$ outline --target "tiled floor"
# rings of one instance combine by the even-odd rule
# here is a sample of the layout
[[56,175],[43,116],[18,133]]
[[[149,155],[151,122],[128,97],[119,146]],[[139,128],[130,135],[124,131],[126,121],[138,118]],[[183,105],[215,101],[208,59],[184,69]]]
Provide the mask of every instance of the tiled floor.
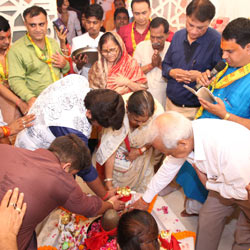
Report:
[[[184,209],[184,195],[180,188],[179,190],[175,191],[164,197],[167,203],[184,225],[189,231],[196,231],[198,221],[198,217],[194,216],[195,217],[185,217],[185,218],[180,216],[180,212]],[[236,222],[235,215],[229,219],[229,220],[225,227],[223,232],[218,250],[230,250],[232,246],[234,237],[234,233]]]

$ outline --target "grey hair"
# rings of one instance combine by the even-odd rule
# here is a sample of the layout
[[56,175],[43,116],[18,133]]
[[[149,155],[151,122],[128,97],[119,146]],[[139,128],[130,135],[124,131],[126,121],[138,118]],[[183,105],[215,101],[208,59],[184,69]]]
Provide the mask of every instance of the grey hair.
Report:
[[[149,130],[149,135],[148,133],[147,140],[148,142],[152,142],[155,138],[160,137],[164,145],[167,149],[171,149],[176,148],[179,140],[186,139],[190,138],[193,134],[192,124],[191,121],[184,116],[177,112],[173,111],[167,111],[156,118],[152,124]],[[162,122],[163,121],[166,123],[162,124]]]

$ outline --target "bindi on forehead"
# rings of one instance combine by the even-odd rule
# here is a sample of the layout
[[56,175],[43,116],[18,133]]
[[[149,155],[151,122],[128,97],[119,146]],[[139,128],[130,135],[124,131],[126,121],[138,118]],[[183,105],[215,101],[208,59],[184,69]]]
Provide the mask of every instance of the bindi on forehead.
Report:
[[2,31],[0,31],[0,36],[3,37],[7,38],[11,36],[11,34],[10,30],[6,32]]

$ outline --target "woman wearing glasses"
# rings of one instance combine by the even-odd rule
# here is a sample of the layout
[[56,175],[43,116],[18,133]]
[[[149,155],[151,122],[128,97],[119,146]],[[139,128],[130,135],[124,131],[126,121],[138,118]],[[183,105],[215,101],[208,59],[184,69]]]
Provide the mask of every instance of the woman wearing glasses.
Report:
[[91,88],[106,88],[114,90],[121,94],[147,89],[147,80],[136,60],[131,57],[127,52],[124,44],[120,36],[115,32],[106,32],[100,39],[98,47],[99,53],[99,59],[92,67],[89,72],[89,82]]

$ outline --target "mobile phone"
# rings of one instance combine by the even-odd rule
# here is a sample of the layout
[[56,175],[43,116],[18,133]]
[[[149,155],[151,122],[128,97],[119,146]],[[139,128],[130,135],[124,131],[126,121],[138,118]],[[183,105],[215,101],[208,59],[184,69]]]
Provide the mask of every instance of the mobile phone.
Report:
[[53,22],[54,27],[55,26],[58,31],[60,31],[63,27],[63,32],[64,34],[65,30],[68,32],[67,28],[64,24],[62,20],[59,18],[54,21]]

